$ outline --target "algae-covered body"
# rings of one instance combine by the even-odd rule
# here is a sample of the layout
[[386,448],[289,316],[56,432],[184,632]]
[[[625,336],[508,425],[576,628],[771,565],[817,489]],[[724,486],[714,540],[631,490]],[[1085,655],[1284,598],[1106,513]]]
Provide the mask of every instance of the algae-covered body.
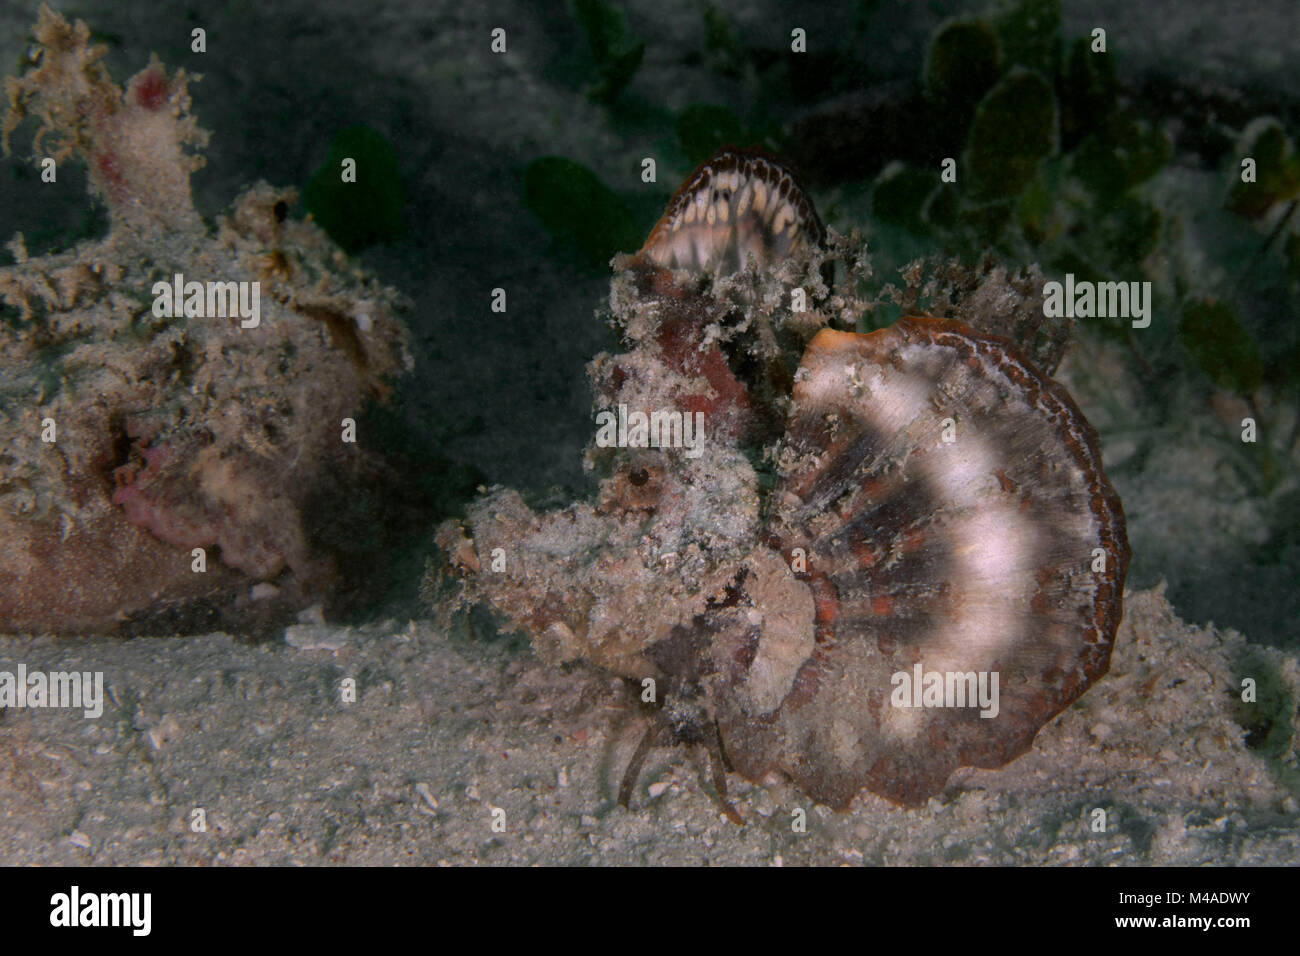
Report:
[[169,74],[156,60],[121,89],[112,82],[83,22],[73,26],[45,8],[36,29],[37,46],[26,74],[8,81],[5,147],[26,116],[39,120],[34,146],[59,164],[79,156],[88,166],[92,193],[109,207],[109,234],[56,254],[29,258],[20,234],[8,246],[17,261],[0,274],[0,631],[107,632],[148,628],[170,630],[269,622],[331,595],[340,573],[326,524],[339,518],[322,504],[355,498],[382,478],[384,463],[346,440],[346,427],[410,365],[400,294],[359,273],[316,225],[289,217],[295,194],[258,183],[211,227],[195,212],[188,183],[208,136],[193,122],[184,71]]
[[[817,801],[843,809],[864,789],[912,806],[940,792],[957,766],[998,767],[1027,750],[1038,730],[1106,672],[1118,623],[1129,553],[1121,504],[1102,471],[1098,439],[1068,394],[1007,338],[983,330],[1006,328],[1026,306],[998,272],[970,295],[962,319],[907,318],[869,335],[846,331],[869,306],[856,296],[865,260],[843,236],[826,238],[807,197],[773,161],[725,150],[690,177],[638,256],[618,260],[610,303],[630,351],[591,362],[597,409],[619,408],[620,420],[662,409],[704,417],[706,439],[689,453],[646,433],[616,449],[593,447],[588,461],[606,471],[596,500],[537,515],[513,491],[495,490],[438,533],[465,602],[485,602],[529,635],[545,659],[587,661],[652,688],[658,717],[632,761],[623,797],[650,742],[686,741],[708,748],[726,810],[724,763],[754,781],[781,771]],[[1064,343],[1051,334],[1038,345],[1053,365]]]

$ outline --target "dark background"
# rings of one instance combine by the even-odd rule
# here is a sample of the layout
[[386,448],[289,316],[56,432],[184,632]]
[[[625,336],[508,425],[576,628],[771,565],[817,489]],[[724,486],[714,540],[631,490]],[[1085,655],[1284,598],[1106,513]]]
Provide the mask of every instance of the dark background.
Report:
[[[675,0],[615,4],[610,52],[568,2],[162,2],[58,3],[61,14],[87,20],[109,49],[107,64],[120,83],[158,53],[165,64],[204,75],[192,88],[199,123],[213,133],[206,166],[193,177],[199,210],[211,219],[253,180],[305,187],[342,129],[364,123],[392,144],[404,195],[402,232],[358,250],[359,262],[411,297],[416,371],[400,393],[392,439],[460,466],[485,481],[522,488],[546,504],[565,502],[587,487],[580,454],[591,433],[585,362],[617,342],[593,312],[606,296],[608,271],[530,210],[525,187],[530,162],[559,155],[586,166],[627,210],[627,234],[640,235],[696,160],[680,121],[693,104],[722,106],[750,132],[801,166],[824,216],[837,228],[865,227],[881,274],[913,255],[943,253],[945,239],[872,226],[871,182],[892,159],[920,162],[930,150],[960,145],[960,131],[936,129],[923,108],[922,75],[931,36],[945,18],[986,12],[990,3],[839,2],[819,5]],[[1101,408],[1089,388],[1078,398],[1103,433],[1111,476],[1125,501],[1135,553],[1130,586],[1168,581],[1170,597],[1186,619],[1237,627],[1255,640],[1294,645],[1300,556],[1294,449],[1279,438],[1274,481],[1256,483],[1220,440],[1210,398],[1228,392],[1175,341],[1176,303],[1154,317],[1165,330],[1131,350],[1123,339],[1084,328],[1080,362],[1090,381],[1114,381],[1118,410]],[[1285,365],[1300,313],[1282,258],[1250,256],[1269,230],[1223,212],[1233,148],[1243,127],[1256,116],[1274,115],[1295,132],[1300,84],[1300,8],[1291,0],[1263,3],[1106,0],[1062,5],[1059,46],[1104,26],[1125,110],[1168,133],[1174,151],[1145,194],[1179,251],[1160,250],[1121,278],[1138,281],[1167,258],[1203,258],[1204,295],[1228,297],[1269,362]],[[80,170],[63,172],[56,187],[34,189],[21,132],[16,156],[0,165],[0,237],[22,230],[33,256],[101,232],[107,220],[87,199]],[[21,60],[38,4],[6,0],[0,4],[0,64],[11,74]],[[1266,399],[1268,412],[1285,432],[1296,410],[1283,373]],[[643,56],[619,90],[606,89],[615,53],[644,43]],[[809,51],[796,65],[789,55],[790,28],[807,30]],[[489,53],[489,32],[507,29],[508,54]],[[640,182],[640,159],[658,160],[658,183]],[[506,315],[488,309],[495,286],[510,296]],[[207,30],[207,53],[190,52],[190,30]],[[413,601],[415,580],[394,584],[397,600]]]

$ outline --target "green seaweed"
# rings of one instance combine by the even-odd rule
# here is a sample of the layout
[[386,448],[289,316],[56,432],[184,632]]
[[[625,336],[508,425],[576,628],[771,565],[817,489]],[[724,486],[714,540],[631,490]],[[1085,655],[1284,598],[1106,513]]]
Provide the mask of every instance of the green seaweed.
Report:
[[1054,151],[1056,142],[1056,105],[1051,87],[1041,75],[1018,67],[1005,77],[981,100],[976,112],[967,146],[965,166],[975,197],[987,199],[1002,199],[1014,196],[1027,186],[1036,173],[1040,162]]
[[1144,122],[1128,120],[1115,120],[1106,131],[1085,137],[1071,156],[1071,172],[1103,201],[1111,200],[1153,177],[1172,158],[1172,144],[1164,132]]
[[[303,203],[315,220],[341,248],[351,254],[371,245],[400,239],[405,232],[404,209],[404,192],[396,151],[380,133],[365,125],[354,125],[341,130],[333,139],[326,162],[314,172],[303,191]],[[342,176],[344,159],[353,159],[356,165],[356,182],[344,182]]]
[[[1272,759],[1285,761],[1293,754],[1297,740],[1297,702],[1285,676],[1280,670],[1274,658],[1258,647],[1247,645],[1235,662],[1239,686],[1228,689],[1233,698],[1234,719],[1246,731],[1245,742],[1248,747]],[[1255,702],[1241,701],[1240,680],[1248,677],[1255,681]],[[1300,498],[1293,495],[1280,506],[1285,513],[1279,517],[1300,518],[1300,510],[1295,507]],[[1289,768],[1289,776],[1295,780],[1295,768]],[[1284,768],[1274,767],[1277,772]]]
[[963,250],[969,257],[974,258],[980,247],[996,246],[1013,220],[1015,211],[1013,202],[1009,199],[983,203],[965,203],[960,207],[958,219],[959,225],[966,236],[977,237],[976,242]]
[[1185,304],[1179,328],[1179,336],[1184,346],[1198,364],[1218,385],[1243,395],[1250,395],[1260,386],[1263,376],[1263,365],[1258,344],[1228,303],[1210,300],[1195,300]]
[[1110,201],[1098,201],[1094,208],[1095,227],[1084,236],[1081,244],[1090,257],[1112,275],[1117,275],[1127,269],[1131,270],[1155,250],[1159,240],[1162,221],[1159,211],[1145,200],[1125,193]]
[[1150,179],[1169,163],[1173,154],[1173,144],[1163,130],[1159,129],[1144,121],[1123,121],[1118,124],[1113,137],[1113,144],[1125,172],[1125,188],[1130,189]]
[[1119,114],[1119,83],[1116,75],[1113,58],[1108,54],[1100,54],[1092,52],[1092,43],[1090,37],[1080,37],[1071,46],[1066,57],[1059,85],[1062,141],[1072,145],[1093,131],[1106,130]]
[[979,100],[1000,78],[1002,71],[999,41],[993,28],[984,20],[954,20],[941,25],[932,37],[927,54],[924,79],[927,95],[942,106],[944,117],[942,122],[960,130],[968,127]]
[[624,201],[584,165],[563,157],[552,156],[535,159],[526,169],[524,179],[524,201],[531,212],[537,216],[546,230],[562,244],[572,244],[591,267],[604,270],[615,253],[633,251],[641,245],[641,230],[638,218]]
[[1055,237],[1054,214],[1056,209],[1054,184],[1050,182],[1045,170],[1040,168],[1038,173],[1020,195],[1016,208],[1017,221],[1027,240],[1037,246]]
[[1059,35],[1061,27],[1061,0],[1002,0],[993,10],[993,22],[1007,63],[1020,65],[1047,75],[1056,75],[1059,65]]
[[961,153],[957,182],[922,191],[920,173],[904,176],[896,169],[876,181],[876,215],[915,234],[921,229],[942,239],[948,251],[964,256],[981,255],[991,248],[1022,261],[1034,260],[1099,281],[1121,278],[1157,249],[1165,222],[1153,203],[1133,192],[1163,169],[1172,158],[1172,142],[1162,130],[1122,109],[1113,61],[1107,53],[1092,53],[1090,37],[1079,38],[1062,57],[1059,38],[1060,4],[1052,0],[1000,3],[982,17],[946,21],[933,33],[923,76],[927,97],[934,105],[933,119],[946,128],[966,131],[952,146]]
[[632,79],[644,56],[645,46],[643,42],[633,40],[629,35],[625,15],[606,0],[573,0],[573,14],[586,34],[596,70],[597,80],[587,92],[593,101],[611,103]]
[[1240,138],[1239,149],[1240,156],[1254,158],[1256,165],[1256,183],[1241,182],[1239,174],[1229,195],[1227,207],[1235,213],[1252,219],[1261,217],[1278,202],[1293,199],[1300,195],[1300,157],[1294,149],[1294,145],[1277,120],[1268,117],[1255,120],[1244,130]]

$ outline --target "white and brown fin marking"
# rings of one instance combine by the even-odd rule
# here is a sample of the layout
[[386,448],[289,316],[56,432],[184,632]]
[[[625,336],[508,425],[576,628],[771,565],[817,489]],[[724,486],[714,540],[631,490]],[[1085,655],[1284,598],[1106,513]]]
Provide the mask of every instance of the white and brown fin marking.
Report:
[[825,230],[810,201],[789,171],[761,153],[725,148],[701,165],[675,194],[640,252],[663,268],[688,269],[725,274],[741,270],[752,255],[760,269],[818,246],[824,241]]
[[[766,542],[785,560],[798,548],[806,563],[798,576],[812,592],[811,634],[780,630],[769,598],[762,627],[750,625],[741,612],[717,611],[714,642],[734,684],[714,697],[726,752],[737,771],[757,781],[773,768],[783,769],[816,801],[843,808],[864,788],[905,805],[917,805],[940,792],[957,766],[999,767],[1028,750],[1038,730],[1106,672],[1122,611],[1123,584],[1130,557],[1121,502],[1103,472],[1098,436],[1065,390],[1031,365],[1012,342],[945,319],[909,317],[869,335],[823,329],[806,348],[796,381]],[[999,710],[989,718],[971,707],[899,708],[891,700],[892,677],[919,667],[924,672],[1000,675]],[[752,576],[741,588],[780,595],[781,608],[796,604]],[[941,438],[946,420],[957,429],[951,444]]]

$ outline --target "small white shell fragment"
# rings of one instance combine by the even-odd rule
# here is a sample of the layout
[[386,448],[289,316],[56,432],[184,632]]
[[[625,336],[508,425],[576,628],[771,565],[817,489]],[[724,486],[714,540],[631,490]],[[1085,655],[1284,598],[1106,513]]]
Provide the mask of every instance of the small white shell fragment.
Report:
[[415,784],[415,790],[429,808],[434,811],[438,811],[438,801],[434,796],[428,783],[423,781]]
[[323,608],[321,604],[317,603],[299,612],[296,616],[300,624],[308,624],[325,625],[326,623],[323,613]]
[[155,726],[148,731],[148,737],[151,745],[155,751],[161,750],[166,744],[179,739],[182,735],[182,728],[174,716],[167,714],[162,717]]
[[323,650],[335,652],[346,646],[353,633],[353,629],[349,627],[339,628],[326,625],[304,624],[286,626],[285,633],[285,643],[300,650],[312,651]]

